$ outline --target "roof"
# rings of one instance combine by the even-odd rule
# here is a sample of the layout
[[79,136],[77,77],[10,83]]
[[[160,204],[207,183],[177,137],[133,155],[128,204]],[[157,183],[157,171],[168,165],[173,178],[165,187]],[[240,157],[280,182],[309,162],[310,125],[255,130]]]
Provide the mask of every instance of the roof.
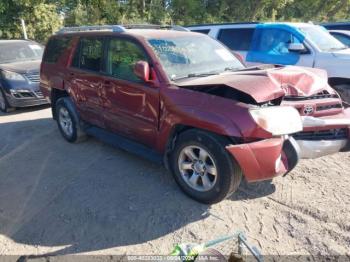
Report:
[[105,34],[112,35],[125,35],[123,34],[147,38],[156,38],[167,37],[169,38],[174,37],[189,36],[187,35],[198,36],[203,36],[203,34],[193,32],[189,31],[167,30],[161,29],[125,29],[125,31],[121,32],[101,30],[80,31],[70,32],[65,32],[58,34],[59,36],[70,35],[107,35]]
[[219,26],[236,25],[249,25],[268,24],[283,24],[295,27],[303,27],[314,26],[314,24],[310,23],[306,23],[288,22],[238,22],[236,23],[226,23],[208,24],[203,24],[193,25],[187,26],[187,28],[196,27],[212,27]]
[[217,23],[201,24],[197,24],[185,26],[188,27],[192,27],[209,26],[215,26],[232,25],[249,24],[258,24],[261,22],[232,22],[228,23]]

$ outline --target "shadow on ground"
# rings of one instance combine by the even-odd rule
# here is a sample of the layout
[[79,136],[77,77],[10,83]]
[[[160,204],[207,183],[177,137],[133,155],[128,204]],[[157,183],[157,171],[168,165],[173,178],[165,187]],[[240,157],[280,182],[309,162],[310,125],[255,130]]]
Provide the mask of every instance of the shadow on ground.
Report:
[[[51,247],[64,246],[60,250],[49,255],[71,254],[142,243],[164,236],[190,223],[204,218],[209,207],[189,199],[180,191],[168,171],[163,168],[138,157],[103,144],[93,139],[80,144],[70,144],[64,141],[57,130],[55,122],[48,118],[35,120],[0,124],[0,137],[4,138],[0,144],[0,233],[9,237],[18,243]],[[257,197],[274,192],[274,188],[270,182],[260,194],[256,188],[245,185],[243,191],[251,191]],[[234,200],[252,198],[250,194],[240,191],[231,198]]]

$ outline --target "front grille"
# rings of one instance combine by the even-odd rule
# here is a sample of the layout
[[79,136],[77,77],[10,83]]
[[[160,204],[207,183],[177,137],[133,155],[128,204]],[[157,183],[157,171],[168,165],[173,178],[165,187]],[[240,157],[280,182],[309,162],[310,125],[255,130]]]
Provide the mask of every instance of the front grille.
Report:
[[30,73],[26,73],[25,76],[30,82],[36,83],[40,82],[40,76],[39,72],[34,72]]
[[340,104],[334,104],[330,105],[321,105],[316,107],[316,110],[319,111],[327,110],[336,108],[340,109],[338,108],[342,108],[342,105]]
[[20,97],[25,98],[29,98],[34,97],[33,93],[29,92],[18,92],[17,94],[21,95],[20,96]]
[[298,133],[292,136],[297,140],[310,140],[314,141],[323,140],[330,140],[347,139],[348,137],[348,129],[344,128],[340,128],[342,129],[334,129],[318,131],[307,131]]
[[43,98],[43,93],[40,91],[36,91],[34,92],[37,97],[39,98]]
[[288,96],[284,97],[284,100],[287,101],[299,101],[308,100],[321,99],[338,98],[339,98],[337,94],[316,94],[318,95],[306,96]]

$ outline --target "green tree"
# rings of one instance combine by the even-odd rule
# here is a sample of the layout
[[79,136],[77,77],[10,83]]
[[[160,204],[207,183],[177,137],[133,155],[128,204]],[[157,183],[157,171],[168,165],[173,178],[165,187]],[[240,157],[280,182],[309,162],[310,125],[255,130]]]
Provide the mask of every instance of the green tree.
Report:
[[51,3],[45,3],[44,1],[36,0],[4,0],[0,5],[0,38],[23,38],[23,34],[21,26],[20,19],[24,19],[27,29],[28,38],[43,42],[54,32],[60,28],[62,24],[62,19],[58,13],[56,5]]

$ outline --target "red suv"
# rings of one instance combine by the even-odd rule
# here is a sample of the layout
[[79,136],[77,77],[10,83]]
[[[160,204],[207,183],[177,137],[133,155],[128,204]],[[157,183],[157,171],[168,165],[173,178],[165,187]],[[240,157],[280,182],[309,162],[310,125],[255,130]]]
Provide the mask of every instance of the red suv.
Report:
[[275,87],[270,77],[261,70],[245,68],[237,58],[220,43],[206,35],[184,31],[177,27],[168,30],[152,29],[132,29],[120,26],[64,28],[51,38],[46,46],[41,71],[41,91],[51,101],[53,115],[64,138],[71,143],[82,139],[88,134],[129,151],[136,153],[163,164],[173,172],[176,181],[185,193],[197,200],[206,203],[218,202],[234,192],[238,187],[243,175],[248,182],[264,180],[269,180],[278,175],[286,174],[296,166],[299,158],[299,147],[293,138],[287,135],[302,131],[302,122],[298,111],[293,107],[280,105],[284,94],[283,89]]

